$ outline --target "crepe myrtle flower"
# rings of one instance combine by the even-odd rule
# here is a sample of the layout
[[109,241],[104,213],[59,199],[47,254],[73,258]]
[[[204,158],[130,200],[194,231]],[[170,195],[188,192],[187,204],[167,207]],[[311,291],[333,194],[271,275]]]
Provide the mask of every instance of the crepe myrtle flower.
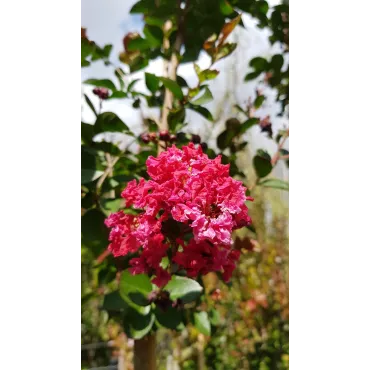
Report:
[[[225,281],[229,281],[241,253],[234,248],[231,235],[234,230],[250,225],[251,221],[246,202],[254,200],[246,195],[246,189],[241,182],[229,176],[229,164],[225,165],[221,164],[221,155],[211,160],[203,151],[202,146],[190,143],[178,150],[174,145],[156,157],[149,156],[146,163],[149,180],[130,181],[120,195],[125,199],[126,207],[132,207],[140,212],[136,215],[127,214],[123,211],[112,213],[105,221],[107,227],[111,229],[109,238],[110,242],[108,249],[116,257],[132,253],[136,255],[130,261],[130,273],[135,274],[145,273],[153,277],[152,282],[159,287],[165,286],[170,279],[174,267],[185,271],[188,277],[195,278],[213,271],[220,272]],[[167,268],[161,263],[165,257],[170,258]]]

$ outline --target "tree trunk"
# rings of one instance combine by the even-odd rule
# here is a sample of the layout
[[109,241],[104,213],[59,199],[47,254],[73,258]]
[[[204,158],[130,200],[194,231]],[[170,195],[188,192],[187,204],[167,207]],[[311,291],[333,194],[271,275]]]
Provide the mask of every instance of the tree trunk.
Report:
[[148,335],[141,339],[135,340],[134,349],[134,370],[156,370],[156,351],[155,334],[151,334],[153,335]]

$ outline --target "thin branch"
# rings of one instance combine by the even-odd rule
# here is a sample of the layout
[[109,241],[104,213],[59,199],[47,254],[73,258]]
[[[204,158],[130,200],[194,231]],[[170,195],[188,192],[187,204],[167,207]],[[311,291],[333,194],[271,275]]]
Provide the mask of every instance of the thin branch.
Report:
[[118,161],[121,158],[119,157],[113,157],[109,159],[109,163],[107,159],[107,166],[103,174],[99,179],[96,187],[98,192],[100,190],[105,180],[112,172],[114,166]]
[[280,151],[283,147],[286,141],[289,136],[289,129],[287,129],[281,141],[278,146],[278,149],[271,161],[271,163],[274,167],[275,166],[280,157]]

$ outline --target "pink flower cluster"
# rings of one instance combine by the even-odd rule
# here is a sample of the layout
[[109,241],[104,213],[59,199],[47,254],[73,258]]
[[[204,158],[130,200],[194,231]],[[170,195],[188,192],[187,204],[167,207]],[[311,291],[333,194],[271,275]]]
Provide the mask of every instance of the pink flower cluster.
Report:
[[152,281],[158,286],[163,286],[170,280],[170,272],[161,263],[164,257],[170,256],[170,267],[186,271],[190,278],[213,271],[220,271],[225,281],[229,280],[239,257],[239,252],[233,249],[231,234],[233,230],[249,225],[251,222],[245,202],[253,199],[245,195],[246,189],[242,184],[229,176],[229,165],[221,165],[221,156],[211,159],[198,147],[191,143],[180,150],[174,146],[161,154],[156,158],[150,156],[146,163],[150,180],[130,181],[122,194],[127,206],[143,211],[138,215],[125,214],[122,210],[110,215],[106,221],[106,225],[111,228],[109,249],[115,257],[137,252],[139,256],[130,260],[132,274],[145,273],[156,276]]

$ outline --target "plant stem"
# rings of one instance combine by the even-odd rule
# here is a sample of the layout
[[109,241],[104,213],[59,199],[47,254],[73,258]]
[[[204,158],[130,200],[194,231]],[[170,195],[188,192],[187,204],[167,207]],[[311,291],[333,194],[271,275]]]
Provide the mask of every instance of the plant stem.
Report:
[[156,370],[156,347],[155,334],[150,334],[152,335],[148,335],[141,339],[135,340],[134,349],[134,370]]
[[274,166],[276,164],[280,157],[280,151],[283,147],[286,141],[289,136],[289,129],[287,129],[281,141],[278,146],[278,149],[271,161],[271,164]]

